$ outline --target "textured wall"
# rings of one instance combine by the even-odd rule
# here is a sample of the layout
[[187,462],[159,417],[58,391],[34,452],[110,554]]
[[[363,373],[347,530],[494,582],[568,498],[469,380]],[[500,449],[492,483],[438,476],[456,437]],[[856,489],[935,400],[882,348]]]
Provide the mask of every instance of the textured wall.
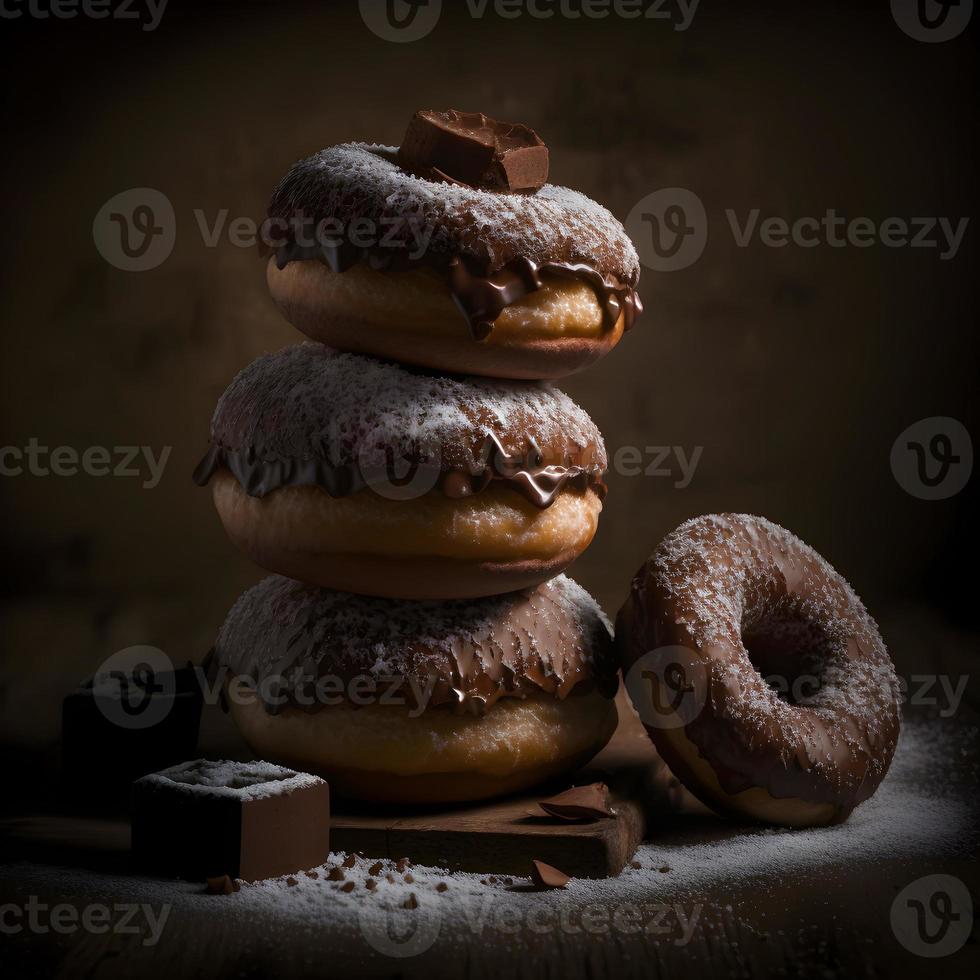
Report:
[[[977,547],[972,489],[944,502],[924,503],[901,490],[888,465],[892,442],[907,425],[925,416],[950,415],[974,429],[976,418],[976,245],[971,227],[955,259],[941,262],[934,249],[736,246],[724,211],[778,215],[957,216],[970,214],[976,159],[964,127],[976,81],[963,44],[922,45],[901,34],[884,9],[859,14],[842,4],[721,7],[707,2],[685,33],[655,22],[469,19],[457,3],[425,41],[395,46],[371,35],[348,4],[174,5],[154,33],[108,22],[20,24],[4,97],[8,118],[3,161],[8,230],[2,241],[1,445],[174,447],[159,486],[144,490],[136,478],[2,477],[4,725],[9,733],[25,723],[48,732],[66,678],[76,679],[122,645],[152,642],[176,658],[200,656],[238,591],[261,575],[227,543],[207,496],[188,477],[206,442],[213,401],[237,370],[255,356],[298,339],[272,307],[256,253],[227,243],[206,247],[193,212],[261,217],[274,182],[294,159],[334,142],[356,139],[396,142],[416,107],[470,107],[535,125],[552,147],[552,178],[583,189],[623,218],[642,196],[663,187],[687,187],[703,200],[710,226],[701,260],[683,271],[643,275],[646,316],[612,357],[562,386],[592,412],[610,445],[703,447],[698,468],[686,489],[666,477],[613,475],[598,538],[573,573],[614,613],[635,568],[661,536],[686,517],[721,509],[765,514],[799,533],[845,572],[874,609],[931,604],[952,621],[977,587],[976,563],[953,582],[960,556]],[[156,187],[173,202],[177,245],[164,265],[142,274],[118,271],[93,246],[92,219],[106,199],[130,187]]]

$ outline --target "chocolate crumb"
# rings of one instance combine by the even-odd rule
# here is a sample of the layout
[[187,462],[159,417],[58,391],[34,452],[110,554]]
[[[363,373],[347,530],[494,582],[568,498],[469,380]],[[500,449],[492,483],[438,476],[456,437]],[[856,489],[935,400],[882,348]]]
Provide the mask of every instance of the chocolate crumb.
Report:
[[449,887],[447,883],[443,882],[439,882],[436,886],[436,892],[445,892]]
[[329,881],[341,881],[345,880],[345,874],[341,867],[337,866],[331,868],[327,876]]
[[665,865],[658,868],[659,872],[663,873],[667,873],[671,870],[669,866]]
[[383,869],[383,865],[381,861],[379,861],[372,864],[368,870],[368,873],[373,876],[378,876]]
[[411,866],[410,860],[406,857],[401,857],[396,863],[396,870],[400,872],[405,872],[406,868]]
[[308,870],[303,873],[307,876],[312,879],[318,879],[319,875],[317,871],[312,870]]
[[395,878],[393,874],[389,872],[385,875],[385,879],[390,883],[395,883]]
[[413,909],[417,908],[419,903],[416,896],[413,891],[404,902],[402,907],[408,909]]
[[286,882],[287,886],[292,887],[298,885],[298,880],[294,877],[290,876],[286,878]]
[[367,890],[372,891],[376,889],[377,885],[377,881],[373,878],[368,878],[365,882],[365,886]]
[[642,869],[642,864],[638,861],[633,860],[630,864],[630,867],[634,869]]
[[343,892],[349,893],[353,891],[355,887],[355,882],[351,881],[348,881],[339,888]]
[[415,879],[411,873],[406,873],[403,877],[403,881],[410,884],[413,883]]
[[349,869],[355,867],[356,862],[356,858],[354,854],[351,854],[346,857],[342,863],[342,866]]

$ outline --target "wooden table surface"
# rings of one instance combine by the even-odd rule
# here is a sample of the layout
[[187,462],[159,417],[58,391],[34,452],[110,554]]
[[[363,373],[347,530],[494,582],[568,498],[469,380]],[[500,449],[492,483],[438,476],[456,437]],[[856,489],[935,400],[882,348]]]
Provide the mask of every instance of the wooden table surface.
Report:
[[368,915],[381,892],[342,895],[324,882],[248,889],[231,896],[208,896],[196,885],[136,877],[128,871],[128,828],[124,821],[33,813],[4,819],[0,901],[23,909],[31,896],[48,907],[63,901],[80,910],[94,903],[144,903],[169,913],[158,943],[144,946],[147,934],[3,930],[4,975],[114,978],[164,975],[222,977],[298,976],[555,977],[905,977],[941,969],[944,979],[979,975],[980,953],[976,933],[959,950],[944,958],[926,959],[905,949],[892,922],[897,896],[925,876],[950,875],[980,900],[977,854],[977,720],[963,711],[956,719],[919,719],[906,727],[895,766],[879,793],[842,827],[820,832],[767,831],[735,827],[692,809],[684,797],[666,792],[637,857],[642,867],[605,881],[575,881],[565,891],[531,892],[524,882],[481,886],[476,876],[447,877],[451,888],[437,897],[426,872],[417,872],[420,903],[409,930],[422,937],[414,956],[394,956],[380,949]]

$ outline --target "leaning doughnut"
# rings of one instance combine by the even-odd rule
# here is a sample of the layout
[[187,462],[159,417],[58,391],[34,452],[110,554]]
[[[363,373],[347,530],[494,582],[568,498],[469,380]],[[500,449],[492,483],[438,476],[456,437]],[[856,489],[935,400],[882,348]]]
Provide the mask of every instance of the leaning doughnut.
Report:
[[[900,701],[896,675],[875,623],[849,585],[821,556],[789,532],[762,518],[743,515],[714,515],[690,520],[666,537],[633,579],[631,592],[617,619],[617,642],[632,699],[654,743],[674,774],[701,800],[722,814],[791,826],[828,824],[845,820],[853,808],[873,794],[889,767],[899,732]],[[797,690],[795,698],[782,699],[772,683]],[[812,687],[793,683],[806,675],[812,676]]]
[[593,598],[563,575],[533,590],[473,601],[410,602],[372,598],[320,589],[274,575],[245,593],[231,611],[217,638],[210,669],[223,686],[225,701],[245,739],[259,757],[279,760],[325,776],[337,792],[362,799],[406,803],[430,803],[473,800],[512,792],[586,763],[608,740],[616,725],[615,692],[618,683],[609,626]]
[[426,179],[400,168],[395,147],[343,143],[296,163],[281,181],[272,198],[263,238],[273,251],[266,272],[272,296],[289,322],[313,339],[343,349],[452,372],[521,379],[557,378],[582,369],[614,347],[642,308],[635,290],[639,275],[638,256],[622,225],[604,208],[578,192],[548,184],[533,194],[507,193]]
[[211,448],[194,475],[200,484],[212,481],[214,502],[230,538],[257,563],[270,570],[322,586],[366,594],[415,599],[490,595],[533,586],[560,572],[588,546],[595,532],[604,492],[605,449],[599,431],[585,412],[560,392],[545,385],[441,377],[308,343],[264,356],[242,371],[219,401],[212,423]]

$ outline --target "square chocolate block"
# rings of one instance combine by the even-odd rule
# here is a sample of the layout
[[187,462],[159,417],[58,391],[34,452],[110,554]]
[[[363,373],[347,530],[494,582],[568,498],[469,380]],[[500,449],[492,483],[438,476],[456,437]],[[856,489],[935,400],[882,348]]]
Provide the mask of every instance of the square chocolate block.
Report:
[[264,762],[243,763],[195,760],[141,778],[134,783],[132,801],[132,848],[134,860],[141,868],[171,877],[199,880],[224,875],[250,881],[292,873],[324,864],[329,854],[329,789],[325,780]]
[[62,797],[69,809],[125,809],[134,779],[196,755],[203,700],[202,688],[192,666],[155,672],[146,664],[144,670],[120,671],[91,678],[64,699],[62,707]]

